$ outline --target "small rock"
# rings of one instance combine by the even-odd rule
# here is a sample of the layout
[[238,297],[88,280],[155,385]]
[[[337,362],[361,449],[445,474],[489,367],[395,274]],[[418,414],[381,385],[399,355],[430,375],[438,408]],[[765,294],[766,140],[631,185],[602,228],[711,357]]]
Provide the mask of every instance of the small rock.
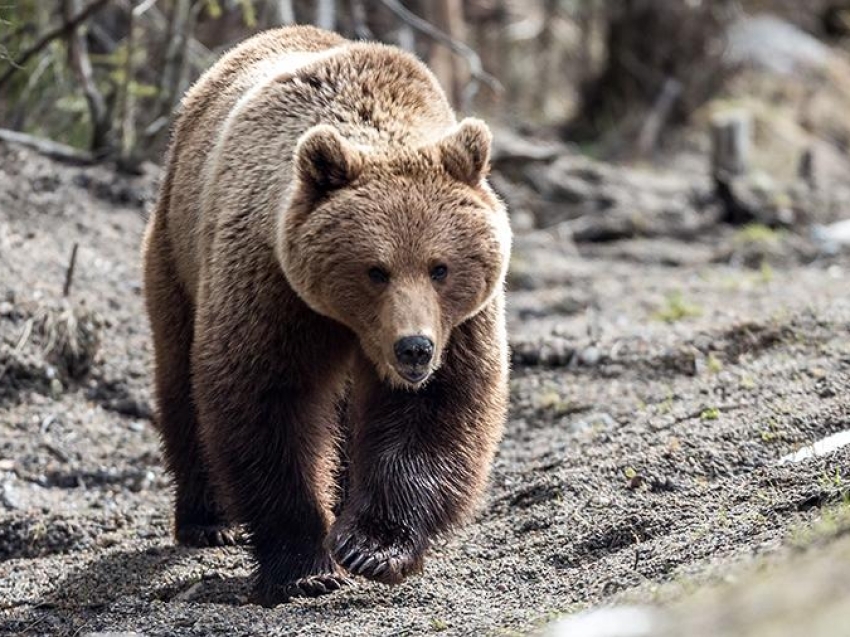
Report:
[[584,418],[573,423],[572,428],[576,431],[582,431],[598,429],[608,430],[615,429],[618,425],[617,421],[609,414],[604,412],[590,413]]
[[128,485],[129,490],[136,493],[149,489],[155,478],[155,474],[149,470],[142,473],[132,476]]
[[818,382],[817,393],[820,398],[831,398],[836,396],[837,392],[833,385],[826,381]]
[[645,482],[645,478],[639,474],[637,474],[629,478],[627,485],[627,489],[631,490],[635,490],[643,486]]
[[24,505],[22,497],[18,489],[12,485],[11,481],[6,480],[3,484],[0,490],[0,500],[5,508],[12,510],[17,510],[22,509]]
[[106,408],[119,414],[135,418],[151,420],[152,416],[152,412],[150,406],[144,401],[137,400],[130,397],[122,397],[110,401],[104,405]]
[[581,364],[589,367],[593,367],[597,365],[601,358],[601,354],[598,348],[594,346],[589,346],[581,351],[579,355],[579,360]]
[[60,398],[64,390],[62,382],[57,378],[52,378],[50,382],[50,394],[52,398],[56,399]]
[[843,249],[850,249],[850,220],[843,220],[827,226],[820,225],[813,227],[811,232],[813,240],[819,245],[822,252],[830,255],[838,253]]

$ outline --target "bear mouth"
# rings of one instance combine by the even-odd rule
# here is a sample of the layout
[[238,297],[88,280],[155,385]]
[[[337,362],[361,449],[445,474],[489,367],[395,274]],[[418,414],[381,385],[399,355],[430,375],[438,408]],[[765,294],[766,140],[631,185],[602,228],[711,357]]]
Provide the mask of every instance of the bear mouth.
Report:
[[402,379],[407,382],[415,385],[421,383],[429,376],[431,372],[430,368],[411,368],[395,367],[395,370]]

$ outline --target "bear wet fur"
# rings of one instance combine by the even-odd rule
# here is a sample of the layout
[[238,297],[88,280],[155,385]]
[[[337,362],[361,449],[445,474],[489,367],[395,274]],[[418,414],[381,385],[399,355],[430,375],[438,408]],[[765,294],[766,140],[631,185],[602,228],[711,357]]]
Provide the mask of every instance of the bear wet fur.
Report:
[[[486,182],[491,134],[480,120],[457,120],[432,74],[414,57],[395,48],[371,43],[354,43],[311,27],[292,27],[261,33],[228,53],[188,91],[175,121],[160,198],[147,226],[144,247],[145,294],[154,340],[157,419],[166,464],[175,482],[175,538],[187,545],[223,545],[238,540],[231,523],[245,526],[256,562],[255,599],[266,604],[326,593],[346,584],[349,573],[392,584],[419,570],[433,537],[466,520],[480,497],[505,420],[508,376],[503,287],[511,241],[506,211]],[[345,465],[344,494],[338,476]]]

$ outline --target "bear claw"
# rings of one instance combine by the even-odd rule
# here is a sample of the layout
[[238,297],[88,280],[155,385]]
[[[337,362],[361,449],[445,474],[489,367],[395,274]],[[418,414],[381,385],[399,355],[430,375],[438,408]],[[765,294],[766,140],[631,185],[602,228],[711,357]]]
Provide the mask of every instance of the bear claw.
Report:
[[313,598],[328,594],[347,586],[353,586],[354,582],[349,578],[339,574],[319,574],[305,577],[272,588],[272,589],[256,594],[254,601],[268,607],[287,602],[294,598],[304,597]]
[[350,574],[360,576],[387,584],[396,584],[401,582],[409,575],[422,569],[422,557],[413,550],[402,545],[394,544],[383,546],[372,540],[350,536],[346,539],[339,542],[333,552],[339,565],[347,570]]
[[177,542],[182,545],[201,548],[231,546],[243,544],[247,541],[241,530],[235,527],[220,525],[183,525],[175,533]]

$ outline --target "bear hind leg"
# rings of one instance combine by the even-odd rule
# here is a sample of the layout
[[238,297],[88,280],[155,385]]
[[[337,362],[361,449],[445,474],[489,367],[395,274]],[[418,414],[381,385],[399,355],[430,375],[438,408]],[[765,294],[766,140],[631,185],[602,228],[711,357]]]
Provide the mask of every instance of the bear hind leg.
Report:
[[227,524],[223,516],[210,480],[198,438],[196,413],[191,396],[190,357],[193,328],[193,313],[191,303],[179,285],[165,240],[157,234],[156,221],[146,244],[145,265],[145,287],[155,352],[155,389],[157,408],[157,425],[162,441],[166,466],[173,478],[175,487],[174,537],[179,544],[198,547],[233,545],[241,541],[239,533]]

